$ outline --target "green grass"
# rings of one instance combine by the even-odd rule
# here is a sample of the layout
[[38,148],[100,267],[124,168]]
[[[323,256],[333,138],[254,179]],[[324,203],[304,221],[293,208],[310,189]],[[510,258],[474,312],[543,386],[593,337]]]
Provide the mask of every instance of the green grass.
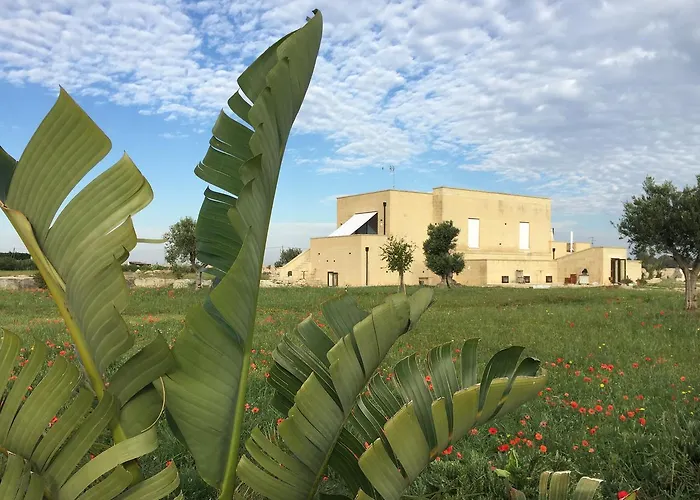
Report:
[[31,276],[33,275],[38,271],[34,270],[24,270],[16,271],[0,270],[0,277],[7,276]]
[[[502,486],[491,469],[509,467],[514,485],[533,499],[539,473],[544,470],[572,470],[576,478],[583,475],[604,478],[603,498],[615,498],[618,491],[642,487],[645,499],[700,499],[700,434],[695,413],[700,411],[696,386],[700,381],[697,358],[699,329],[698,316],[684,312],[682,295],[664,290],[594,289],[544,289],[463,288],[436,291],[436,302],[414,330],[394,346],[383,368],[390,373],[392,364],[414,351],[424,357],[430,347],[447,341],[481,337],[481,362],[500,348],[515,344],[527,347],[526,353],[541,359],[550,373],[549,387],[538,399],[507,416],[482,427],[454,447],[452,453],[431,464],[412,488],[411,494],[445,493],[443,498],[502,498]],[[250,405],[246,434],[255,424],[270,430],[279,416],[268,404],[271,392],[263,377],[272,362],[271,353],[281,337],[311,312],[318,317],[320,303],[338,291],[312,288],[262,288],[255,337],[254,365],[247,400]],[[186,309],[204,296],[205,291],[134,290],[126,318],[140,346],[159,333],[171,342],[176,341]],[[55,342],[57,355],[68,335],[47,292],[0,292],[0,325],[28,338]],[[161,426],[163,437],[160,449],[144,462],[151,473],[173,458],[182,472],[183,488],[188,499],[211,499],[214,493],[202,483],[183,447]],[[366,309],[380,302],[394,289],[364,288],[350,291]],[[507,453],[496,450],[505,443],[511,448]],[[496,428],[496,435],[487,433],[489,426]],[[334,476],[326,484],[333,490]]]

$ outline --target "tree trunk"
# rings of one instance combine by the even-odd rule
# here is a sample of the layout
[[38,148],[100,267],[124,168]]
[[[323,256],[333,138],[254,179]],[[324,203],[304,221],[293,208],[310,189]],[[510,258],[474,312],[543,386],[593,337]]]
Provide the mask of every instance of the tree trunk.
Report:
[[403,272],[399,272],[400,283],[399,284],[399,292],[406,293],[406,288],[404,278],[404,274]]
[[687,268],[683,268],[683,272],[685,276],[685,309],[689,311],[693,311],[697,308],[696,293],[697,275],[696,270]]
[[196,253],[192,252],[190,254],[190,258],[191,268],[193,272],[196,271]]
[[450,283],[450,276],[448,275],[444,275],[443,278],[445,282],[448,289],[451,288]]

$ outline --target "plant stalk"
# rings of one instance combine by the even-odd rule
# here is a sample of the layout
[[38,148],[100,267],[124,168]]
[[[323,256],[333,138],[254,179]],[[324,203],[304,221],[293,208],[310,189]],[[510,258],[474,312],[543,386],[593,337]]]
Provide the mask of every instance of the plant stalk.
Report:
[[237,410],[234,416],[234,420],[231,439],[226,463],[234,465],[227,468],[224,475],[221,491],[219,495],[219,500],[233,500],[237,482],[236,477],[236,473],[240,440],[245,413],[244,409],[248,377],[250,369],[250,352],[251,348],[246,344],[246,351],[243,358],[243,367],[241,377],[239,381],[238,391],[236,405]]

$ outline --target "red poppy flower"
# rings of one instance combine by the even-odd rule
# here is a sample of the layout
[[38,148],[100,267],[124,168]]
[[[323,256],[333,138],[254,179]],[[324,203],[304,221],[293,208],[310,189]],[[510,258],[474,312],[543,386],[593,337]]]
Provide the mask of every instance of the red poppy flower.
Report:
[[489,434],[492,435],[496,435],[498,432],[498,430],[494,427],[492,427],[488,429]]
[[500,452],[505,452],[509,451],[510,447],[509,445],[504,443],[504,444],[498,446],[497,450]]

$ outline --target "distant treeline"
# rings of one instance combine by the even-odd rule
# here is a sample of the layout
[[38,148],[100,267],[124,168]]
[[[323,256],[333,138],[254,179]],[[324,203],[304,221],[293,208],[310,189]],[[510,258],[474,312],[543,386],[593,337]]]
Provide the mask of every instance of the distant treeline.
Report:
[[644,252],[640,252],[634,257],[642,262],[642,267],[649,272],[655,272],[667,268],[675,268],[679,267],[671,255],[654,255]]
[[0,270],[8,271],[31,270],[35,270],[36,266],[32,260],[30,254],[22,252],[0,252]]

